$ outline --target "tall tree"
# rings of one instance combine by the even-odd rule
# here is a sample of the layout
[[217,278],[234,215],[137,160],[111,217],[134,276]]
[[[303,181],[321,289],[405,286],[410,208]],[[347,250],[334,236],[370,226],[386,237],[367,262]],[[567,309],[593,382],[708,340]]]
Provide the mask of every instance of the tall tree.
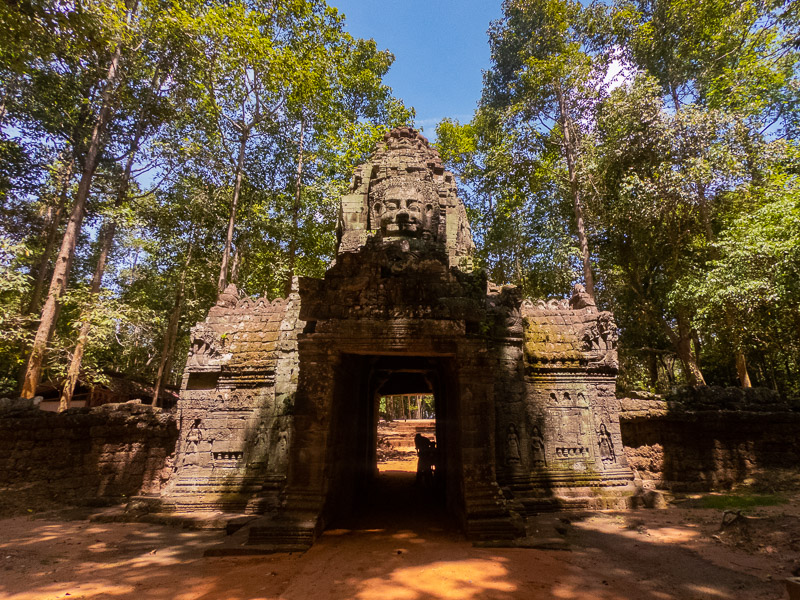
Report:
[[[53,330],[61,297],[66,289],[75,248],[85,212],[86,203],[105,140],[106,130],[112,117],[120,75],[120,61],[125,43],[123,37],[124,29],[117,34],[115,47],[111,56],[99,100],[97,114],[83,161],[81,177],[70,217],[56,262],[47,299],[44,305],[28,363],[21,393],[22,397],[33,397],[39,383],[45,351]],[[125,7],[125,29],[129,26],[138,7],[138,3],[134,0],[131,4]]]
[[[614,40],[629,65],[651,75],[658,84],[663,98],[678,115],[685,112],[684,124],[707,135],[712,149],[718,132],[706,129],[709,124],[737,121],[739,136],[734,158],[745,169],[735,174],[738,180],[729,182],[727,190],[735,190],[736,202],[715,188],[705,172],[691,168],[690,161],[697,159],[692,153],[672,159],[665,157],[667,162],[682,163],[684,175],[694,172],[695,181],[685,181],[686,189],[692,191],[691,204],[697,208],[700,227],[692,243],[695,248],[702,248],[702,262],[696,266],[698,275],[706,271],[714,261],[723,260],[717,240],[734,214],[741,210],[753,210],[761,194],[757,189],[768,184],[769,176],[759,155],[770,154],[769,144],[796,131],[798,101],[797,78],[798,57],[792,43],[797,27],[787,21],[788,12],[781,2],[711,0],[695,3],[678,0],[643,0],[635,2],[624,1],[615,2],[612,12],[617,34]],[[733,334],[736,318],[733,312],[706,335],[694,318],[703,305],[696,297],[692,308],[685,306],[684,327],[694,330],[696,354],[702,346],[712,349],[718,337],[710,332],[723,329],[729,332],[727,356],[735,356],[735,367],[741,386],[750,386],[746,343]]]
[[[138,103],[138,110],[134,111],[133,129],[128,146],[125,150],[125,166],[119,178],[117,190],[111,213],[102,225],[98,238],[98,255],[89,290],[89,300],[84,310],[89,314],[98,298],[106,268],[112,249],[117,228],[117,213],[128,199],[134,165],[144,138],[158,128],[159,122],[168,119],[172,111],[164,110],[165,106],[158,106],[165,78],[164,65],[171,57],[161,40],[147,40],[154,55],[151,61],[152,77],[136,99]],[[62,390],[59,406],[60,412],[68,408],[80,375],[83,356],[89,338],[91,323],[88,318],[83,321],[73,353]]]
[[500,116],[505,126],[518,130],[517,139],[527,146],[528,155],[535,153],[537,166],[550,170],[562,198],[571,204],[574,216],[574,226],[587,293],[594,296],[594,278],[585,219],[584,198],[580,183],[580,149],[585,129],[591,121],[605,78],[609,57],[591,50],[588,23],[592,19],[579,2],[570,0],[506,0],[503,4],[504,17],[493,24],[489,32],[493,67],[486,73],[482,105],[501,112]]

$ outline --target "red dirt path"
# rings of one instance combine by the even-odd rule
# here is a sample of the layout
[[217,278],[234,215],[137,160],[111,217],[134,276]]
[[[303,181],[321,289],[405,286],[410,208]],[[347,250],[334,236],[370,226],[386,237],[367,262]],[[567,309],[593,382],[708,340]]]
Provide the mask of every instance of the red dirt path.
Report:
[[[413,492],[413,473],[383,474],[384,485],[358,514],[325,533],[307,553],[249,557],[203,558],[203,548],[221,538],[219,531],[190,531],[149,524],[111,523],[18,517],[0,520],[0,598],[18,600],[82,599],[229,600],[321,600],[326,599],[397,600],[492,599],[661,600],[728,599],[773,600],[786,597],[781,580],[800,565],[800,511],[796,502],[756,510],[741,528],[720,532],[721,511],[712,509],[679,509],[625,511],[562,516],[560,531],[571,550],[501,549],[475,548],[434,509],[427,509],[425,497]],[[383,468],[398,469],[401,465],[387,464]]]

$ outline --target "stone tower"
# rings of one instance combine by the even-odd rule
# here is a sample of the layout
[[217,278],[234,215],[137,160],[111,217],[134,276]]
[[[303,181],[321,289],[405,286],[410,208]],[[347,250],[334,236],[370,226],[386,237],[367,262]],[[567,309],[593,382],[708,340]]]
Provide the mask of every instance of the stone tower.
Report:
[[277,550],[308,547],[329,522],[348,508],[375,474],[377,401],[385,389],[432,393],[436,402],[437,474],[445,505],[471,539],[506,540],[526,536],[526,518],[545,510],[620,506],[633,491],[633,475],[622,452],[615,384],[617,370],[615,326],[610,312],[600,312],[579,285],[570,300],[530,301],[513,286],[496,286],[472,268],[473,243],[464,205],[457,195],[454,179],[425,138],[411,128],[399,128],[386,134],[368,162],[356,169],[350,191],[341,201],[336,260],[322,279],[300,278],[286,300],[241,299],[232,285],[193,332],[193,346],[185,371],[179,408],[181,434],[172,477],[160,500],[163,509],[195,510],[216,509],[264,514],[249,530],[250,543],[269,545]]

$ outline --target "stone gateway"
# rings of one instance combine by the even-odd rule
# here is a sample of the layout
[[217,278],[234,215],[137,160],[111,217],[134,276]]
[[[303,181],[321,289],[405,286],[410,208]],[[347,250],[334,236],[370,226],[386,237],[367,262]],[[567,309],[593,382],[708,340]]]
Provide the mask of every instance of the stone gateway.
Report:
[[226,510],[264,515],[249,527],[249,542],[282,550],[307,548],[330,521],[347,509],[376,473],[376,430],[379,396],[391,393],[432,393],[436,403],[437,479],[445,505],[471,539],[497,541],[526,537],[526,518],[543,511],[565,508],[603,508],[624,505],[634,490],[632,473],[621,450],[619,407],[615,392],[617,334],[611,313],[601,312],[579,285],[570,300],[533,301],[522,297],[517,287],[494,285],[472,267],[473,244],[466,210],[456,191],[454,178],[425,138],[411,128],[398,128],[386,134],[368,162],[356,169],[350,191],[340,202],[337,257],[322,279],[298,278],[286,299],[242,299],[231,285],[192,333],[193,344],[185,372],[179,404],[180,435],[174,471],[158,502],[165,510]]

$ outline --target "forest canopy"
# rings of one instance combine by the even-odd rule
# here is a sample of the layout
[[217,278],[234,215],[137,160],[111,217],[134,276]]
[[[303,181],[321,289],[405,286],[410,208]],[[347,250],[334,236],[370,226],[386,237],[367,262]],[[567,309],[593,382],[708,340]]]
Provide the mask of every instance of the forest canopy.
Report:
[[203,318],[221,290],[233,282],[244,294],[273,297],[285,294],[293,275],[321,275],[332,256],[338,199],[347,186],[353,170],[388,127],[413,123],[413,115],[382,81],[394,58],[371,40],[355,39],[344,30],[343,15],[320,0],[166,2],[145,0],[57,2],[26,0],[0,6],[1,161],[0,289],[0,388],[31,396],[42,379],[64,383],[66,402],[78,377],[93,383],[113,371],[161,385],[178,382],[188,350],[189,327]]
[[[414,113],[383,81],[394,59],[391,52],[345,32],[343,15],[321,0],[170,2],[148,0],[55,2],[24,0],[0,6],[0,391],[32,396],[42,380],[58,384],[66,407],[78,380],[98,384],[114,373],[162,387],[179,383],[189,348],[189,332],[231,282],[243,295],[273,298],[288,294],[293,275],[321,276],[333,257],[338,203],[353,172],[388,128],[413,124]],[[477,263],[496,284],[516,284],[530,297],[567,296],[575,283],[583,283],[602,308],[613,310],[620,328],[621,386],[661,391],[678,384],[761,385],[800,394],[800,167],[797,138],[800,122],[800,8],[790,1],[622,0],[588,3],[569,0],[507,0],[488,33],[492,59],[476,114],[468,124],[445,118],[436,128],[438,150],[460,182],[478,248]]]
[[800,393],[800,204],[798,166],[800,12],[797,3],[781,0],[619,0],[587,3],[569,0],[505,0],[502,17],[488,30],[493,64],[484,76],[483,97],[470,123],[445,120],[437,128],[441,156],[460,177],[479,247],[479,261],[493,280],[517,283],[531,297],[564,296],[575,281],[583,282],[601,307],[613,310],[620,328],[621,386],[663,391],[677,384],[760,385],[795,394]]

